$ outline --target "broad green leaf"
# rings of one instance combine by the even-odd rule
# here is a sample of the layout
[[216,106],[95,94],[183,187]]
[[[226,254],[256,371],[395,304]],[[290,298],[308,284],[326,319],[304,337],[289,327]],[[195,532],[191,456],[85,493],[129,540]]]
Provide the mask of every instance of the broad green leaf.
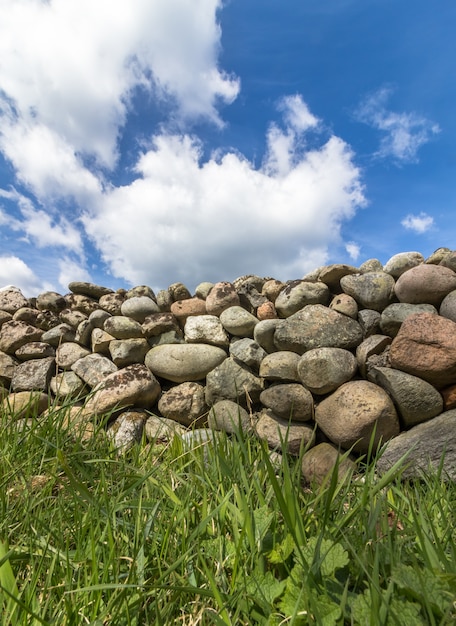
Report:
[[293,568],[286,582],[286,587],[284,595],[280,602],[280,609],[287,617],[294,616],[296,624],[305,623],[304,620],[308,614],[308,600],[305,588],[304,589],[305,573],[301,564],[297,564]]
[[284,540],[280,543],[275,546],[267,555],[269,562],[273,564],[281,564],[285,562],[290,556],[293,552],[295,548],[295,542],[291,534],[287,534]]
[[[391,598],[389,601],[389,607],[388,616],[384,626],[397,626],[397,617],[400,616],[401,623],[406,624],[413,624],[413,626],[425,626],[426,623],[420,614],[420,607],[415,603],[406,601],[399,598]],[[378,619],[378,615],[372,615],[372,610],[371,593],[367,588],[364,593],[357,596],[352,606],[352,619],[354,624],[361,626],[372,626],[374,619]],[[386,595],[384,589],[382,594]]]
[[276,579],[271,571],[264,574],[260,572],[254,571],[250,577],[248,578],[246,588],[248,593],[254,598],[259,600],[258,604],[263,605],[264,601],[271,607],[276,599],[284,592],[286,585],[286,581]]
[[401,564],[394,568],[392,574],[392,579],[399,588],[409,595],[416,599],[426,598],[428,603],[439,611],[440,615],[444,614],[448,610],[454,599],[447,585],[444,581],[439,580],[433,572],[426,570],[418,571],[412,567]]
[[325,595],[319,595],[315,602],[318,608],[318,615],[316,615],[316,622],[321,626],[336,626],[342,615],[341,607],[328,597]]
[[[334,543],[329,540],[323,539],[319,545],[318,537],[312,537],[302,549],[304,556],[309,564],[318,563],[321,575],[327,577],[333,576],[337,570],[345,567],[349,562],[348,552],[338,543]],[[319,555],[315,552],[319,548]]]

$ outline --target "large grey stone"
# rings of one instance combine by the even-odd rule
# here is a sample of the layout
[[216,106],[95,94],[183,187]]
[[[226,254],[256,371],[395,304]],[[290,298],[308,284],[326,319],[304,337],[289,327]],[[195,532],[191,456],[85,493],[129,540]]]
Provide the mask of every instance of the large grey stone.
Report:
[[430,313],[437,314],[437,310],[433,305],[427,304],[392,303],[382,311],[380,319],[380,328],[383,333],[392,337],[396,336],[402,324],[406,318],[413,314],[426,312]]
[[147,413],[140,411],[127,411],[120,414],[112,424],[108,428],[106,434],[111,441],[118,452],[123,453],[131,449],[133,446],[141,441],[144,426],[147,419]]
[[55,352],[54,348],[47,343],[41,342],[30,342],[22,346],[15,352],[15,356],[21,361],[25,361],[35,359],[39,359],[49,357],[55,357]]
[[347,350],[339,348],[324,347],[310,350],[300,357],[297,368],[298,374],[304,386],[308,388],[311,392],[319,395],[323,395],[332,392],[344,383],[349,381],[355,374],[357,370],[357,362],[355,356]]
[[106,319],[103,326],[103,330],[104,330],[115,338],[118,339],[143,338],[143,331],[140,323],[130,318],[122,316],[113,315]]
[[219,317],[212,315],[198,315],[188,317],[185,323],[184,332],[186,342],[191,343],[204,343],[221,347],[228,347],[229,343],[229,337],[221,322]]
[[141,364],[137,364],[128,366],[109,375],[95,387],[85,406],[88,412],[95,414],[102,414],[130,406],[147,409],[152,407],[160,395],[161,390],[160,385],[154,376],[147,367]]
[[439,313],[441,316],[456,322],[456,289],[447,294],[443,300],[440,306]]
[[318,280],[327,285],[332,293],[339,293],[341,290],[340,285],[340,281],[344,276],[358,273],[359,271],[356,267],[345,264],[332,264],[321,268],[318,274]]
[[149,350],[150,346],[145,338],[133,338],[131,339],[118,340],[116,339],[112,340],[109,345],[109,351],[112,361],[119,369],[135,363],[144,363],[145,356]]
[[12,286],[6,289],[0,290],[0,310],[4,311],[11,314],[15,313],[18,310],[23,307],[28,307],[29,303],[22,293],[18,288]]
[[66,342],[59,346],[56,351],[56,362],[59,368],[66,370],[70,369],[73,364],[78,360],[90,354],[89,350],[77,343],[73,342]]
[[9,387],[12,377],[14,373],[14,370],[18,363],[13,357],[5,353],[0,351],[0,385],[4,385],[5,387]]
[[388,260],[383,269],[384,271],[392,276],[396,279],[406,271],[423,263],[424,263],[424,258],[422,254],[418,252],[402,252],[393,256]]
[[52,374],[55,372],[55,359],[52,357],[46,357],[46,358],[30,360],[20,364],[14,369],[11,385],[13,392],[26,391],[47,391]]
[[275,301],[275,307],[278,313],[281,318],[287,318],[307,305],[314,304],[321,304],[326,305],[329,300],[329,290],[326,284],[315,282],[309,282],[301,280],[292,281],[281,290]]
[[227,332],[237,337],[253,337],[254,329],[259,320],[255,316],[244,309],[240,306],[232,306],[224,310],[220,315],[220,321]]
[[377,470],[380,474],[386,473],[394,464],[408,454],[402,465],[405,469],[399,474],[403,480],[420,479],[429,475],[429,471],[437,472],[441,465],[443,477],[456,482],[456,409],[443,413],[427,422],[417,425],[389,441],[384,452],[376,464]]
[[146,296],[135,296],[124,301],[121,306],[121,314],[124,316],[129,317],[140,323],[141,323],[150,315],[159,312],[159,308],[155,301]]
[[245,406],[258,401],[260,394],[264,387],[264,381],[253,373],[251,370],[231,357],[229,357],[207,374],[206,383],[206,400],[209,405],[212,405],[219,400],[228,399],[238,402]]
[[79,359],[71,365],[71,370],[73,371],[87,384],[91,387],[93,387],[105,379],[110,374],[118,370],[117,369],[116,365],[109,359],[99,354],[90,354]]
[[348,457],[340,452],[337,447],[326,442],[323,442],[313,447],[304,454],[302,460],[302,473],[305,483],[321,485],[325,482],[329,482],[334,471],[337,465],[337,477],[339,483],[347,477],[351,475],[356,468],[356,463]]
[[88,389],[83,381],[72,371],[67,371],[56,374],[50,381],[50,388],[53,394],[60,399],[73,399],[82,396]]
[[48,330],[41,335],[41,341],[48,343],[56,348],[63,343],[67,342],[71,342],[75,340],[76,334],[75,330],[72,327],[65,323],[63,323]]
[[112,293],[112,289],[97,285],[93,283],[80,281],[74,281],[69,283],[68,288],[72,293],[87,296],[91,298],[98,299],[103,296]]
[[381,314],[377,311],[370,309],[361,309],[358,314],[358,321],[360,325],[364,338],[368,337],[372,335],[380,333],[380,324]]
[[360,374],[363,378],[367,378],[370,365],[370,358],[375,355],[379,355],[383,353],[391,343],[391,337],[384,335],[376,334],[368,337],[356,348],[356,357]]
[[300,356],[294,352],[283,351],[279,351],[267,355],[261,362],[259,373],[260,377],[264,378],[271,381],[294,382],[301,382],[298,374],[297,367]]
[[209,413],[208,418],[208,426],[214,430],[220,430],[228,433],[249,432],[252,430],[252,421],[250,416],[246,409],[235,402],[231,400],[220,400],[214,404]]
[[61,311],[66,308],[66,302],[63,296],[57,292],[51,291],[47,291],[39,295],[36,300],[36,308],[40,310],[48,310],[58,314]]
[[88,318],[93,328],[103,329],[105,321],[112,315],[104,310],[100,308],[90,314]]
[[0,329],[0,351],[12,355],[21,347],[29,342],[40,341],[43,333],[42,331],[24,322],[12,320],[4,323]]
[[268,354],[261,348],[257,342],[249,338],[242,338],[240,339],[231,341],[229,348],[230,355],[238,361],[245,364],[255,372],[258,372],[261,362]]
[[196,382],[185,382],[173,387],[161,395],[158,404],[158,408],[164,418],[171,419],[185,426],[196,425],[201,425],[207,421],[207,415],[209,408],[206,404],[204,386]]
[[91,338],[94,328],[90,320],[86,319],[81,322],[77,327],[75,337],[75,341],[88,348],[91,344]]
[[125,299],[125,295],[115,292],[117,293],[109,293],[105,295],[101,296],[98,303],[100,308],[112,315],[121,316],[121,307]]
[[60,322],[67,324],[74,329],[77,329],[80,323],[86,319],[87,319],[87,315],[79,311],[74,310],[67,308],[60,312],[59,317]]
[[264,409],[258,416],[255,429],[257,437],[262,440],[266,441],[270,448],[294,455],[298,455],[303,448],[313,446],[315,439],[315,431],[314,426],[307,423],[290,421],[280,418],[268,409]]
[[342,278],[340,282],[342,288],[345,293],[351,296],[364,308],[375,310],[380,312],[391,302],[394,295],[394,290],[395,282],[392,276],[383,272],[370,272],[362,274],[347,275]]
[[313,419],[314,413],[314,403],[312,395],[308,389],[297,383],[289,383],[287,384],[277,384],[267,388],[260,395],[260,402],[267,408],[280,418],[287,420],[291,419],[298,422],[304,422]]
[[279,319],[266,319],[258,322],[255,326],[253,336],[254,340],[268,353],[271,353],[277,351],[274,341],[274,337],[276,328],[279,322]]
[[309,305],[285,320],[281,320],[277,325],[274,337],[274,341],[278,350],[292,351],[301,354],[311,349],[321,347],[336,347],[348,349],[354,348],[363,340],[362,331],[357,321],[321,305]]
[[65,295],[65,299],[67,307],[73,310],[77,310],[83,313],[88,316],[94,311],[98,309],[99,305],[96,300],[84,295],[76,294],[72,294]]
[[407,428],[423,422],[440,414],[443,409],[443,399],[440,393],[430,384],[420,378],[392,368],[374,367],[369,372],[369,380],[382,387],[390,395],[393,400],[401,418],[403,425]]
[[145,358],[145,364],[154,374],[160,377],[177,383],[190,382],[201,380],[205,378],[207,374],[228,357],[224,350],[216,346],[211,346],[203,344],[164,344],[152,348],[147,354]]
[[93,353],[99,353],[107,356],[110,354],[109,350],[110,342],[115,338],[105,331],[100,328],[95,327],[92,331],[91,336],[91,349]]

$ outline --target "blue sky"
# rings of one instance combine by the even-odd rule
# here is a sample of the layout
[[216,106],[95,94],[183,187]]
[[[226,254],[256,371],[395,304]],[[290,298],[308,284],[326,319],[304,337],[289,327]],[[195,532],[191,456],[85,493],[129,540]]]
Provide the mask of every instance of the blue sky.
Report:
[[147,284],[158,290],[180,280],[192,290],[201,281],[231,280],[249,272],[284,280],[298,278],[319,265],[337,262],[358,265],[372,257],[384,263],[395,253],[416,250],[426,256],[442,245],[455,249],[456,231],[456,117],[453,112],[456,93],[454,73],[456,6],[453,0],[424,1],[386,0],[137,0],[0,0],[0,285],[14,284],[31,296],[50,289],[65,293],[71,280],[86,280],[114,288]]

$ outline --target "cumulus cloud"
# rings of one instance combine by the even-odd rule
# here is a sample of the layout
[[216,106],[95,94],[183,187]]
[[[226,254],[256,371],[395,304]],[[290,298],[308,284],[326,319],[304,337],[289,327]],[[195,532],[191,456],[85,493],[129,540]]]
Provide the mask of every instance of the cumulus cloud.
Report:
[[[50,265],[48,250],[54,253],[53,281],[64,287],[76,277],[89,280],[85,259],[96,252],[111,275],[133,284],[147,283],[161,288],[180,279],[191,286],[202,280],[228,279],[249,272],[285,278],[296,277],[327,261],[329,246],[341,244],[340,227],[364,202],[361,177],[349,146],[337,136],[323,136],[320,120],[311,112],[300,94],[287,95],[277,103],[282,119],[265,128],[267,146],[261,166],[255,166],[238,152],[219,150],[203,158],[205,147],[191,132],[195,120],[223,127],[219,104],[232,102],[240,90],[240,82],[217,66],[222,36],[217,16],[223,0],[132,0],[126,3],[103,0],[0,0],[3,19],[0,24],[0,150],[13,167],[17,182],[33,200],[12,190],[3,192],[3,199],[16,205],[14,211],[0,211],[0,220],[7,229],[43,251],[42,262]],[[121,186],[115,181],[122,133],[138,94],[144,95],[163,116],[142,126],[135,150],[141,146],[127,184]],[[33,272],[18,256],[12,255],[9,267],[16,277],[22,272],[24,285],[37,284]],[[90,255],[85,248],[88,236],[91,242]]]
[[429,230],[434,225],[434,221],[432,217],[423,212],[418,215],[408,214],[401,222],[402,226],[407,229],[413,231],[418,234],[422,234]]
[[[178,118],[192,119],[202,116],[221,125],[216,106],[220,101],[233,102],[239,90],[238,80],[226,74],[217,67],[221,33],[217,20],[217,12],[221,6],[221,0],[154,0],[130,0],[126,3],[103,0],[50,0],[46,2],[35,0],[0,0],[0,87],[1,149],[32,185],[37,183],[33,176],[47,177],[54,165],[46,148],[51,141],[56,144],[53,155],[60,154],[70,162],[70,174],[83,157],[91,156],[101,167],[114,168],[118,155],[118,137],[127,116],[132,97],[137,89],[142,89],[171,103],[172,115]],[[27,158],[33,160],[32,166],[24,169],[34,171],[30,181],[22,170],[24,164],[18,162],[24,136],[36,146],[27,151]]]
[[0,286],[14,285],[20,288],[26,297],[36,295],[40,292],[42,285],[40,280],[25,262],[16,256],[11,255],[0,256]]
[[[201,144],[190,136],[156,135],[150,149],[142,155],[136,166],[137,178],[129,185],[113,189],[104,194],[101,204],[82,219],[86,229],[114,275],[135,283],[168,284],[178,279],[193,285],[195,281],[231,279],[246,272],[262,274],[266,272],[277,277],[298,276],[326,261],[328,245],[340,242],[340,223],[353,216],[356,209],[364,200],[359,171],[353,163],[353,154],[341,139],[333,136],[317,149],[299,150],[299,137],[275,126],[273,141],[269,136],[268,154],[263,167],[258,169],[240,155],[230,152],[219,158],[210,158],[203,162]],[[284,137],[280,159],[276,154],[281,132]]]
[[358,108],[355,114],[358,120],[382,132],[382,137],[379,149],[375,155],[382,158],[392,157],[397,163],[417,162],[419,149],[434,138],[432,137],[441,131],[438,125],[414,112],[406,113],[407,112],[398,113],[387,109],[387,102],[391,94],[391,88],[382,88],[365,98]]

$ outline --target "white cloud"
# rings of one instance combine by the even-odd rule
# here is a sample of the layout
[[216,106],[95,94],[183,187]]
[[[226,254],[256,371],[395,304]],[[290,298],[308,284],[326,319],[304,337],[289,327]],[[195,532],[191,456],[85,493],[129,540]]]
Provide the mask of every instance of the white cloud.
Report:
[[401,222],[402,226],[409,230],[416,232],[418,234],[422,234],[429,230],[434,224],[434,221],[432,217],[423,212],[418,215],[408,214]]
[[382,158],[392,157],[399,163],[404,162],[417,162],[419,149],[431,140],[434,135],[440,132],[439,126],[414,112],[406,113],[398,113],[388,110],[386,106],[391,90],[383,87],[366,98],[357,109],[356,116],[358,120],[381,131],[383,135],[381,140],[380,147],[376,155]]
[[93,282],[89,272],[79,263],[67,256],[59,260],[58,265],[59,270],[58,281],[65,294],[68,288],[68,284],[73,281]]
[[[4,199],[17,205],[14,213],[0,212],[0,221],[38,247],[63,248],[63,261],[59,264],[42,254],[43,266],[53,263],[52,280],[64,286],[77,276],[86,277],[82,227],[114,276],[131,283],[164,286],[179,279],[191,286],[202,280],[226,280],[248,272],[274,275],[279,278],[297,277],[327,261],[329,246],[340,243],[340,227],[364,201],[360,175],[349,146],[335,135],[311,149],[306,146],[307,131],[320,130],[320,120],[312,114],[299,94],[285,97],[277,104],[283,115],[283,125],[273,124],[267,129],[267,148],[262,167],[257,168],[240,154],[221,152],[203,160],[201,143],[189,134],[191,122],[202,119],[222,127],[218,109],[220,102],[231,103],[239,92],[239,82],[218,68],[221,33],[216,17],[223,0],[133,0],[113,3],[107,0],[0,0],[0,150],[13,166],[17,180],[36,196],[33,203],[14,191],[4,192]],[[139,88],[150,97],[154,110],[163,106],[162,124],[143,129],[152,138],[136,162],[135,180],[118,188],[110,177],[117,163],[120,137]],[[31,285],[36,276],[17,256],[9,267],[16,276],[22,267],[25,282]]]
[[39,249],[50,246],[57,247],[63,247],[80,255],[84,254],[81,236],[77,228],[64,217],[52,218],[50,214],[40,209],[36,209],[30,200],[13,189],[9,191],[0,189],[0,197],[16,203],[23,219],[14,218],[0,208],[0,224],[7,226],[16,232],[22,233],[25,241],[31,240]]
[[354,242],[349,242],[345,244],[345,248],[350,257],[353,261],[357,261],[359,257],[360,253],[360,246]]
[[[328,245],[339,241],[341,222],[353,216],[357,207],[364,202],[358,169],[354,166],[350,149],[342,140],[334,136],[318,149],[300,152],[293,135],[288,135],[289,144],[282,146],[281,160],[288,165],[281,168],[270,144],[264,168],[255,169],[251,163],[234,153],[202,162],[200,144],[189,136],[155,136],[151,150],[142,155],[137,165],[138,178],[129,185],[108,191],[100,204],[83,218],[86,230],[114,275],[136,284],[145,283],[163,286],[180,279],[191,286],[202,280],[223,280],[247,273],[269,274],[281,278],[297,277],[326,261]],[[275,138],[282,132],[276,129]]]
[[7,285],[14,285],[21,289],[25,296],[28,297],[40,293],[42,286],[40,280],[30,268],[26,264],[23,260],[13,255],[0,256],[0,286]]
[[284,119],[293,130],[297,132],[303,132],[311,128],[316,127],[319,123],[319,119],[311,113],[307,105],[303,100],[301,94],[294,94],[296,95],[283,97],[279,103],[279,108],[284,114]]
[[[61,166],[57,163],[56,181],[65,171],[75,184],[74,176],[80,171],[81,157],[94,157],[99,165],[112,169],[118,156],[117,142],[135,90],[141,88],[175,103],[171,116],[188,119],[203,116],[221,125],[216,106],[219,101],[232,102],[239,90],[239,82],[217,68],[221,34],[216,16],[222,0],[130,0],[124,3],[107,0],[51,0],[44,2],[37,0],[0,0],[0,89],[1,149],[18,170],[23,180],[34,187],[38,193],[46,189],[46,181],[53,173],[57,161],[63,158]],[[24,151],[24,140],[29,143]]]

